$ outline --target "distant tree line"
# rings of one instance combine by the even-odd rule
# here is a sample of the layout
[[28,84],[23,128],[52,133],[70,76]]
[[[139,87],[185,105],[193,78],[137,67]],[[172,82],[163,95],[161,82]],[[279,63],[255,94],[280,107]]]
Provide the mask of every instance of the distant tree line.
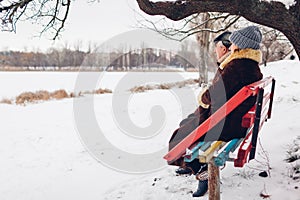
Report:
[[140,68],[142,69],[161,68],[166,68],[170,67],[175,68],[183,68],[185,71],[189,68],[196,68],[197,60],[196,54],[193,52],[184,52],[184,54],[180,51],[176,53],[162,50],[158,49],[148,48],[143,49],[139,49],[132,51],[130,51],[124,54],[115,54],[110,57],[113,57],[112,61],[107,66],[112,69],[116,70],[121,68],[129,70]]
[[76,50],[72,50],[67,48],[57,49],[52,48],[45,53],[39,52],[8,51],[0,51],[0,68],[5,69],[9,69],[13,68],[17,70],[58,70],[72,68],[72,69],[81,67],[86,69],[113,70],[151,69],[152,68],[166,68],[170,67],[175,68],[182,68],[184,69],[196,67],[197,59],[195,52],[186,50],[185,52],[179,51],[175,53],[159,49],[154,49],[150,48],[130,50],[126,52],[121,51],[105,52],[96,52]]
[[74,51],[66,49],[64,49],[60,51],[55,49],[51,49],[48,53],[34,52],[9,51],[0,52],[0,58],[1,66],[24,67],[54,67],[75,66],[80,66],[86,54],[85,52],[79,51]]

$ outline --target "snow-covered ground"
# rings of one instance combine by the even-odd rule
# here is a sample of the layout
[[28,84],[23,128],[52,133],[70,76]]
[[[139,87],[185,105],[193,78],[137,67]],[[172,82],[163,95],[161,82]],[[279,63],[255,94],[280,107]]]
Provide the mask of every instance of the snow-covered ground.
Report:
[[[144,82],[165,82],[173,82],[198,77],[198,73],[141,73],[131,74],[114,72],[105,74],[93,87],[97,87],[112,89],[115,93],[91,96],[86,96],[75,99],[56,100],[23,106],[0,104],[0,117],[1,123],[0,130],[2,137],[0,141],[0,199],[10,200],[65,199],[87,199],[91,200],[114,199],[138,200],[143,199],[192,199],[191,192],[195,190],[197,183],[193,176],[183,177],[175,176],[174,167],[168,166],[161,157],[166,151],[167,142],[173,130],[178,126],[178,122],[196,107],[196,96],[199,91],[197,86],[178,88],[171,90],[155,90],[131,95],[126,89]],[[259,147],[256,161],[252,161],[242,169],[234,168],[230,162],[221,173],[221,185],[222,199],[226,200],[239,199],[263,199],[258,195],[262,192],[271,195],[270,200],[300,200],[300,180],[292,180],[289,176],[292,165],[284,161],[288,147],[300,133],[299,115],[300,117],[300,63],[296,61],[281,61],[269,64],[261,69],[265,75],[273,75],[277,81],[272,119],[267,122],[263,127],[260,141],[264,150],[268,155],[270,162],[266,162],[265,155]],[[0,72],[0,98],[11,98],[25,91],[65,89],[70,92],[78,89],[78,73],[34,72]],[[96,119],[97,125],[103,132],[103,138],[111,143],[110,147],[106,149],[101,145],[103,141],[97,141],[99,147],[95,149],[85,142],[92,130],[87,128],[86,132],[81,129],[85,124],[93,126],[92,117]],[[90,117],[88,111],[79,121],[76,115],[86,107],[76,107],[92,103],[93,111]],[[269,164],[271,168],[271,177],[263,178],[257,175],[262,170],[266,170]],[[87,83],[93,80],[100,75],[91,73]],[[90,90],[93,84],[86,84],[79,89]],[[154,135],[146,135],[151,128],[156,131]],[[142,135],[138,136],[136,130],[145,130]],[[107,153],[112,157],[112,161],[103,156]],[[126,160],[126,156],[133,156],[133,159]],[[123,152],[117,155],[112,152]],[[206,196],[197,199],[208,199]],[[121,162],[114,163],[115,159]]]
[[[31,91],[46,90],[51,91],[59,89],[64,89],[70,92],[74,91],[75,86],[78,78],[78,72],[0,72],[0,98],[10,98],[15,96],[23,92],[27,91]],[[123,72],[79,72],[90,79],[96,79],[99,81],[93,87],[89,87],[85,85],[81,86],[83,88],[77,88],[75,89],[90,90],[101,87],[102,88],[107,88],[113,90],[117,87],[119,83],[122,78],[127,77],[126,75],[130,74],[130,77],[137,77],[125,85],[128,89],[134,86],[139,82],[144,82],[141,80],[137,80],[141,77],[149,76],[155,78],[155,80],[173,82],[179,81],[182,79],[195,78],[199,77],[197,73],[190,72],[180,73],[182,72],[174,73],[178,75],[178,77],[171,72],[164,72],[160,73],[152,72],[133,72],[129,73]],[[169,80],[174,77],[176,79]]]

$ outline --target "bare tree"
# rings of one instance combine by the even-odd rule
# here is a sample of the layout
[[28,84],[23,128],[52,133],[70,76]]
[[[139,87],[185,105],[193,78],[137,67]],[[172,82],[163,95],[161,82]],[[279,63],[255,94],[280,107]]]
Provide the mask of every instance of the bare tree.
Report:
[[192,66],[197,67],[199,58],[198,60],[197,52],[194,50],[197,49],[197,42],[195,42],[191,40],[185,40],[181,43],[181,47],[179,51],[177,52],[178,56],[179,56],[187,60]]
[[[196,36],[199,46],[200,44],[200,48],[199,71],[199,84],[204,83],[208,83],[207,57],[209,50],[209,43],[210,33],[206,31],[207,32],[198,32]],[[201,29],[202,28],[198,28],[202,30],[205,29],[210,29],[212,25],[209,21],[210,18],[209,13],[200,13],[202,14],[198,17],[199,21],[197,24],[203,24],[203,28]]]
[[275,1],[247,0],[197,0],[189,0],[181,1],[181,0],[173,2],[169,1],[165,1],[153,2],[149,0],[136,0],[141,10],[150,15],[163,15],[172,20],[180,20],[197,13],[210,12],[216,12],[227,13],[234,15],[242,16],[250,21],[276,29],[282,32],[290,41],[294,47],[297,54],[300,58],[300,0],[295,0],[295,4],[287,8],[283,3]]
[[13,1],[7,0],[0,0],[0,18],[2,22],[0,26],[1,26],[2,30],[12,31],[16,31],[16,23],[20,20],[32,20],[39,23],[43,26],[41,33],[49,31],[53,33],[54,35],[53,39],[55,40],[59,35],[59,34],[63,29],[68,16],[71,3],[71,0],[17,0]]
[[265,66],[267,62],[270,62],[283,59],[293,51],[292,47],[285,36],[280,32],[276,30],[264,27],[261,28],[261,29],[264,36],[262,43],[263,61],[263,62]]

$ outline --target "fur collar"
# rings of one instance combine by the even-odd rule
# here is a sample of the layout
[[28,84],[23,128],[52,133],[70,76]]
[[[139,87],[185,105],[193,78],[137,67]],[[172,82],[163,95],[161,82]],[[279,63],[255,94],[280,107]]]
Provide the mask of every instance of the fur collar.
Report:
[[240,59],[244,58],[253,60],[259,63],[261,62],[262,58],[262,54],[260,50],[256,50],[248,48],[249,49],[246,49],[236,50],[225,59],[220,65],[220,69],[224,69],[228,63],[235,59]]

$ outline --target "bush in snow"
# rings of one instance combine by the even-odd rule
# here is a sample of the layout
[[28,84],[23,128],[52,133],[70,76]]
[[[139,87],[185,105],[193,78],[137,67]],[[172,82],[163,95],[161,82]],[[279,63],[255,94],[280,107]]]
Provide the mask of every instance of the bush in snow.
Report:
[[3,104],[12,104],[12,100],[5,98],[1,100],[0,103]]
[[41,90],[43,91],[31,92],[26,92],[22,93],[16,97],[16,104],[24,104],[29,102],[34,103],[32,102],[42,101],[46,101],[50,99],[50,98],[61,99],[69,97],[69,96],[65,90],[58,90],[51,93],[50,93],[47,91]]
[[68,98],[69,96],[67,92],[65,90],[61,89],[62,90],[57,90],[53,92],[50,94],[51,98],[59,99]]
[[136,86],[130,89],[131,92],[133,93],[137,93],[144,92],[150,90],[160,89],[167,90],[176,87],[181,88],[187,85],[192,85],[200,82],[199,81],[198,79],[189,79],[187,80],[181,81],[173,83],[163,83],[159,84],[149,85]]
[[289,170],[290,173],[289,174],[290,177],[295,180],[300,180],[300,136],[298,136],[288,148],[287,153],[287,157],[285,160],[286,162],[291,163],[291,167]]
[[31,92],[25,92],[23,93],[22,93],[16,97],[16,104],[23,104],[27,102],[33,102],[38,100],[38,96],[35,93]]

